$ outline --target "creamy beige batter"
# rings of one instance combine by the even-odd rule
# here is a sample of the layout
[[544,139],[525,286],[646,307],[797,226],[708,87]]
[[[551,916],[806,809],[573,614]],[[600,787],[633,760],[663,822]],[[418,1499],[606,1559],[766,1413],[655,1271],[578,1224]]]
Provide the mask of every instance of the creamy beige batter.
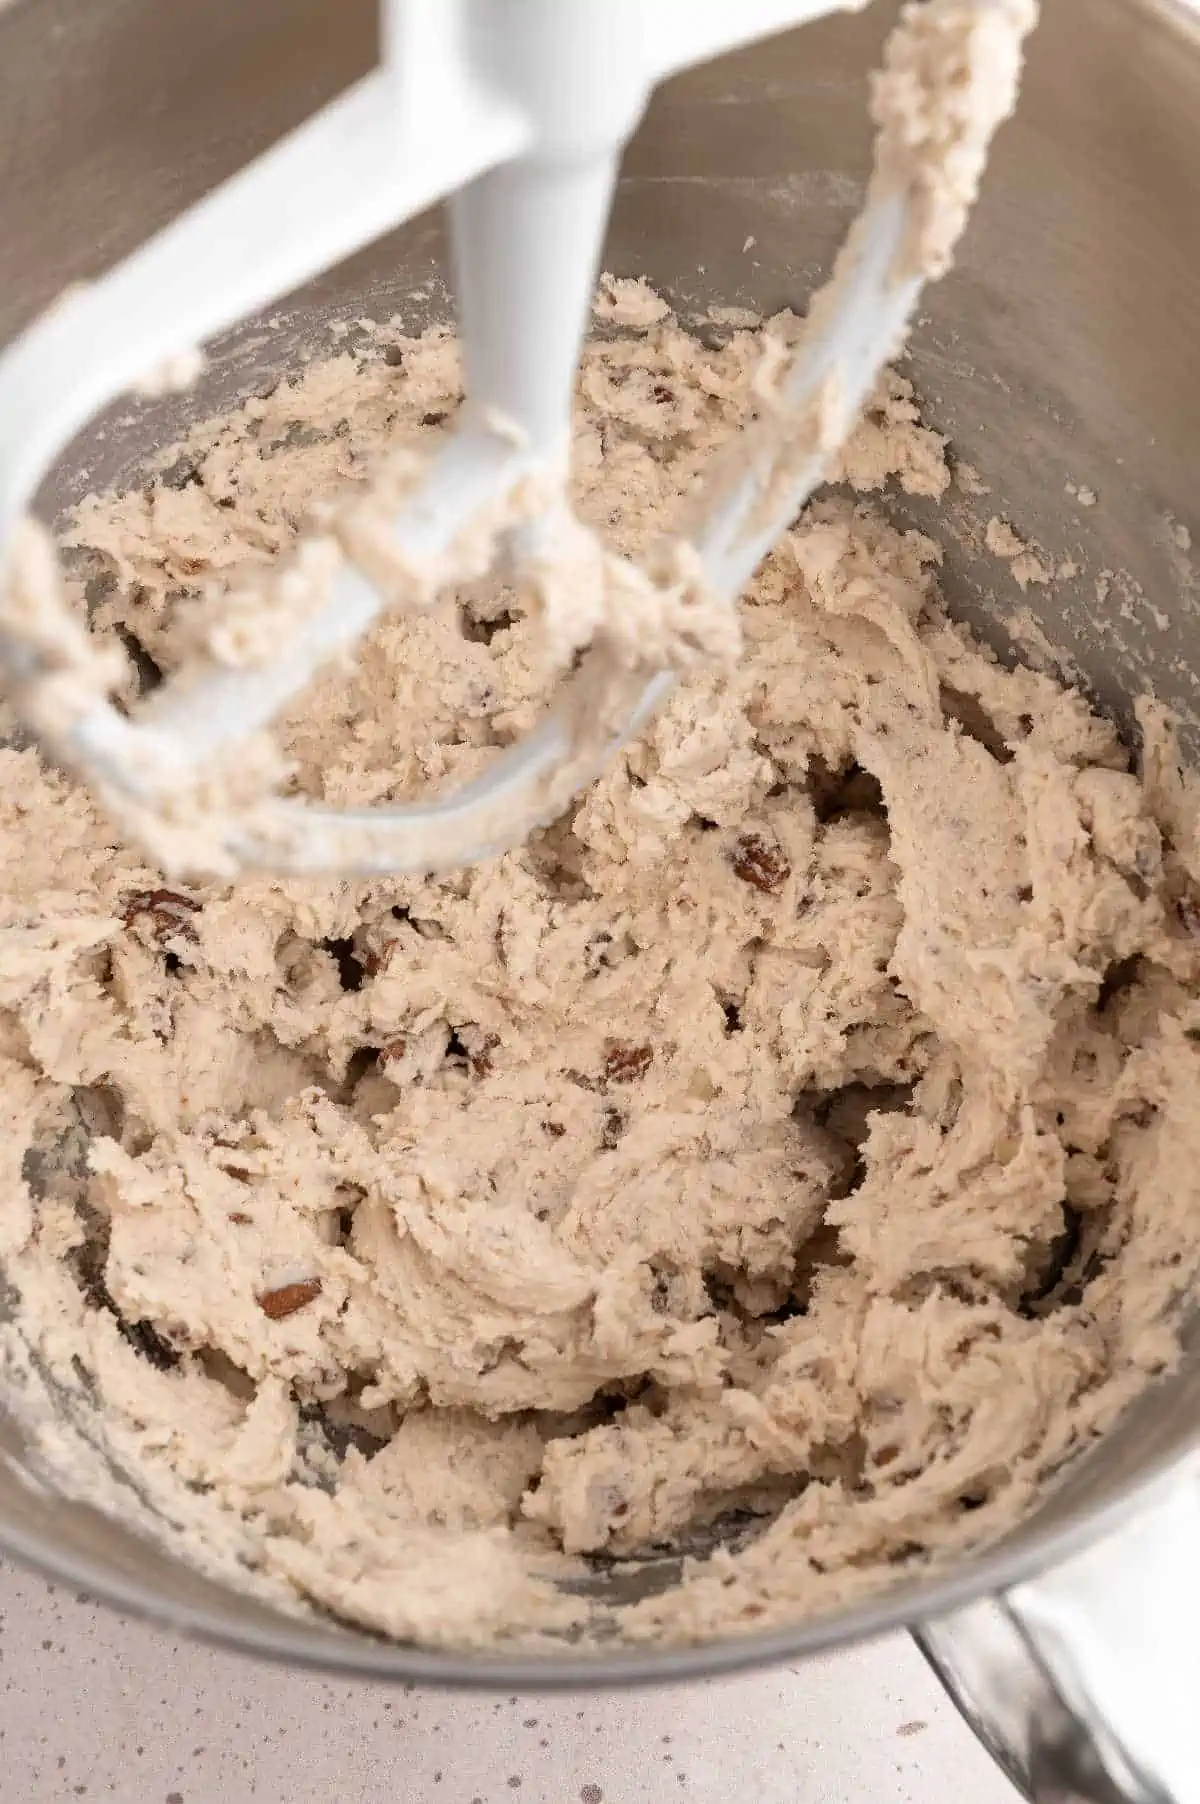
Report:
[[[188,1557],[270,1597],[434,1644],[528,1642],[561,1628],[678,1641],[779,1623],[885,1586],[901,1571],[993,1537],[1176,1356],[1171,1307],[1200,1267],[1200,897],[1192,791],[1151,708],[1141,778],[1110,725],[1045,675],[1004,670],[940,609],[937,544],[887,523],[884,484],[935,497],[949,482],[944,448],[893,375],[845,452],[840,478],[770,557],[744,603],[745,655],[733,671],[693,673],[603,779],[523,850],[441,879],[167,886],[33,750],[0,752],[3,1254],[19,1310],[2,1335],[6,1373],[54,1477],[130,1517],[165,1518]],[[312,498],[348,488],[384,443],[426,447],[459,403],[458,352],[449,336],[359,325],[292,379],[175,448],[146,487],[86,501],[65,538],[75,599],[99,629],[169,667],[211,580],[247,580],[289,547]],[[532,722],[547,675],[516,595],[481,586],[424,615],[387,620],[355,668],[328,676],[281,731],[297,792],[339,804],[385,801],[473,773]],[[706,350],[645,296],[608,288],[609,335],[586,351],[574,448],[575,498],[585,518],[633,554],[756,402],[757,334]],[[611,1609],[587,1594],[591,1570],[666,1548],[692,1549],[681,1585]]]

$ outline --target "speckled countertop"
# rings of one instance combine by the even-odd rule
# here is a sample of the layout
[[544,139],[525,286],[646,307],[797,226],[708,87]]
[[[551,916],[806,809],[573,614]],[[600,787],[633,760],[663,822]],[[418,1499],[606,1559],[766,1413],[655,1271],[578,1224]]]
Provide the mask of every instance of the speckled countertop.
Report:
[[336,1682],[275,1669],[185,1642],[97,1608],[24,1572],[0,1567],[0,1801],[4,1804],[74,1804],[74,1800],[118,1800],[123,1804],[537,1804],[913,1804],[1016,1804],[1014,1793],[957,1718],[911,1644],[900,1636],[830,1659],[710,1683],[588,1697],[488,1696]]

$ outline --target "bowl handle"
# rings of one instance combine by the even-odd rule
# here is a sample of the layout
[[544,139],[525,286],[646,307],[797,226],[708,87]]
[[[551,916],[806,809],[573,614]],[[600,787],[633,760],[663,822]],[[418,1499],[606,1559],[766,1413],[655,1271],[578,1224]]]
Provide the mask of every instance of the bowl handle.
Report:
[[1038,1577],[913,1629],[914,1637],[967,1721],[1016,1785],[1036,1804],[1200,1804],[1200,1463],[1176,1471],[1142,1495],[1129,1522]]

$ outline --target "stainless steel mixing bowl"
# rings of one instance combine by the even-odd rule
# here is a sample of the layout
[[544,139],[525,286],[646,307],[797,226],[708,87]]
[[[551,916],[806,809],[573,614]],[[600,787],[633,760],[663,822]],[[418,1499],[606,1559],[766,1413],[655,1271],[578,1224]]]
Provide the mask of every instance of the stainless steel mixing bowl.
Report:
[[[1047,0],[1017,120],[1004,131],[956,272],[932,294],[914,344],[913,373],[926,413],[990,489],[978,506],[1085,570],[1079,581],[1022,594],[1002,567],[948,538],[945,587],[956,610],[1009,657],[1038,632],[1117,716],[1148,685],[1177,707],[1199,746],[1200,556],[1200,413],[1200,21],[1184,0]],[[295,1620],[209,1580],[96,1510],[36,1487],[16,1424],[0,1417],[0,1541],[11,1553],[120,1606],[242,1649],[363,1676],[513,1686],[586,1685],[683,1677],[801,1655],[907,1623],[1007,1770],[1038,1799],[1184,1799],[1200,1784],[1200,1740],[1180,1741],[1200,1692],[1194,1625],[1200,1606],[1200,1345],[1183,1372],[1149,1392],[1127,1420],[1010,1538],[944,1576],[904,1579],[886,1596],[835,1618],[686,1651],[558,1649],[552,1660],[432,1654],[383,1642],[324,1620]],[[69,282],[100,270],[364,70],[373,59],[373,5],[359,0],[18,0],[0,15],[0,340]],[[628,158],[606,262],[618,272],[647,274],[689,316],[713,304],[802,305],[860,199],[869,150],[863,90],[887,17],[868,15],[822,23],[685,76],[658,95]],[[299,294],[276,331],[241,330],[220,348],[192,411],[207,410],[282,364],[332,316],[445,312],[441,226],[430,216]],[[108,421],[65,461],[44,501],[53,509],[99,481],[119,479],[180,424],[178,404]],[[1098,506],[1073,505],[1067,486],[1096,492]],[[1108,602],[1096,598],[1099,571],[1111,572]],[[1134,1660],[1119,1656],[1122,1633],[1138,1643]]]

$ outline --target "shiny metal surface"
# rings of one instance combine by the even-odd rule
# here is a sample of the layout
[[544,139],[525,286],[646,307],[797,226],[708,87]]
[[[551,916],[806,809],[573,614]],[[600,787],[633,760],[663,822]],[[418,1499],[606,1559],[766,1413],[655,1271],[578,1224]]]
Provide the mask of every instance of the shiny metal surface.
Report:
[[1019,1630],[1000,1601],[982,1598],[944,1623],[926,1624],[914,1631],[917,1642],[947,1688],[961,1714],[1013,1784],[1027,1797],[1054,1800],[1056,1804],[1161,1804],[1162,1794],[1130,1789],[1141,1782],[1125,1772],[1123,1789],[1105,1774],[1090,1743],[1072,1719],[1041,1666],[1031,1658]]
[[[926,414],[988,485],[947,536],[946,586],[954,607],[1007,656],[1039,632],[1103,705],[1125,717],[1131,697],[1149,685],[1180,709],[1200,747],[1200,553],[1200,437],[1200,27],[1181,0],[1047,0],[1018,119],[1004,131],[956,272],[929,297],[911,368]],[[370,65],[374,9],[364,0],[172,0],[20,0],[0,17],[0,338],[10,334],[65,283],[99,270]],[[627,160],[606,263],[620,273],[646,273],[689,316],[718,303],[802,306],[860,201],[869,152],[864,82],[887,21],[875,8],[863,17],[822,23],[676,80],[658,96]],[[204,1578],[89,1508],[31,1489],[18,1431],[0,1422],[0,1543],[91,1592],[245,1649],[347,1671],[455,1682],[562,1685],[674,1677],[814,1650],[903,1621],[945,1616],[982,1594],[1003,1591],[1125,1517],[1140,1486],[1200,1437],[1200,1361],[1148,1395],[1123,1426],[1006,1542],[943,1578],[905,1582],[870,1606],[773,1636],[681,1652],[560,1650],[552,1660],[472,1660],[391,1646],[327,1622],[290,1620]],[[205,411],[289,359],[331,315],[401,315],[415,323],[445,311],[440,222],[427,217],[297,296],[275,331],[246,327],[221,346],[191,411]],[[133,470],[148,445],[169,435],[180,416],[161,405],[111,416],[64,464],[46,500],[51,506]],[[1000,513],[1051,555],[1086,567],[1079,581],[1023,594],[1001,567],[972,548],[968,510],[977,522]],[[1095,491],[1097,506],[1080,506],[1067,487]],[[1112,572],[1107,600],[1096,596],[1097,572]],[[926,525],[918,503],[896,509]]]
[[1200,1460],[1192,1458],[1165,1477],[1154,1498],[1132,1512],[1126,1524],[1057,1565],[993,1598],[984,1597],[944,1618],[933,1618],[913,1628],[915,1638],[961,1713],[1013,1782],[1039,1804],[1192,1804],[1200,1795],[1200,1732],[1194,1716],[1200,1664],[1195,1627],[1200,1596]]

